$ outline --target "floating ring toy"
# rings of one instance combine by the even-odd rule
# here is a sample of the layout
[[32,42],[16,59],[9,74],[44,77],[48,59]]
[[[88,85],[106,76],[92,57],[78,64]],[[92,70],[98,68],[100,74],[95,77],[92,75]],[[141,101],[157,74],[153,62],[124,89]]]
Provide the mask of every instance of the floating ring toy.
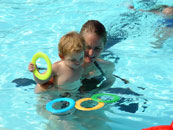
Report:
[[[116,96],[118,95],[110,94],[106,94],[102,93],[104,94],[98,93],[100,94],[93,94],[95,95],[91,96],[91,99],[98,102],[107,103],[112,103],[117,101],[120,100],[120,97]],[[111,100],[102,100],[97,97],[101,97],[99,96],[109,96],[114,98]]]
[[[75,101],[73,99],[69,98],[59,98],[54,100],[53,100],[47,103],[46,105],[46,109],[54,114],[57,114],[66,112],[72,109],[75,105]],[[52,107],[54,103],[60,102],[63,101],[69,102],[69,105],[66,107],[62,109],[55,109]]]
[[33,71],[33,73],[37,78],[41,80],[45,80],[49,78],[51,75],[52,71],[52,67],[51,62],[47,55],[41,52],[39,52],[35,54],[32,58],[32,63],[34,64],[35,68],[36,68],[36,62],[38,58],[42,58],[46,61],[47,65],[47,69],[46,73],[43,74],[39,73],[38,69],[36,69]]
[[98,102],[99,103],[95,106],[91,108],[82,107],[81,104],[81,103],[89,100],[93,100],[90,98],[81,98],[83,99],[78,99],[80,100],[76,101],[75,108],[79,110],[87,111],[96,110],[102,108],[104,105],[104,103]]

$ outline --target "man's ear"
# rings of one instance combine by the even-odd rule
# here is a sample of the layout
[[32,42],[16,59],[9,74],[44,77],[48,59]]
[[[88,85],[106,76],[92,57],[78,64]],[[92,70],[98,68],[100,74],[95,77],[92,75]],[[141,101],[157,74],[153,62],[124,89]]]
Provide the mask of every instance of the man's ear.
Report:
[[62,61],[64,58],[64,56],[63,55],[59,53],[59,57],[61,58]]

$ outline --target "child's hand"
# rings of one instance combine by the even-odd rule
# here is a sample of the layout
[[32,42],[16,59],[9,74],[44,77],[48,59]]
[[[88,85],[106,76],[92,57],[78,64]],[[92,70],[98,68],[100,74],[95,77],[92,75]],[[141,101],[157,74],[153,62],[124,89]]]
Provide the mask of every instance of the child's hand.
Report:
[[33,63],[30,62],[28,66],[28,70],[31,72],[32,72],[36,69]]

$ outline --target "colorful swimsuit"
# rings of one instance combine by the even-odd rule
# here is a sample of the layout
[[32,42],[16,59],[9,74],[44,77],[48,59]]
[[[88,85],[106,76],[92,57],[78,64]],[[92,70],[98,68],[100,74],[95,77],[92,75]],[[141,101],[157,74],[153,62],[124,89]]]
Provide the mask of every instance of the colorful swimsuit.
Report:
[[167,27],[173,27],[173,18],[171,19],[165,19],[162,21],[162,25],[163,24]]

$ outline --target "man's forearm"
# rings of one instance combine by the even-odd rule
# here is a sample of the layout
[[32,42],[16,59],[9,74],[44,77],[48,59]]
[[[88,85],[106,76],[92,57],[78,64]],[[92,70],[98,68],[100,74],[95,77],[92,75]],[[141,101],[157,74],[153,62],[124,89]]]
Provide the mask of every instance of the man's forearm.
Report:
[[102,91],[107,89],[111,87],[114,83],[116,78],[112,76],[111,78],[107,78],[104,82],[103,80],[102,84],[99,86],[98,87],[99,92],[101,90]]

